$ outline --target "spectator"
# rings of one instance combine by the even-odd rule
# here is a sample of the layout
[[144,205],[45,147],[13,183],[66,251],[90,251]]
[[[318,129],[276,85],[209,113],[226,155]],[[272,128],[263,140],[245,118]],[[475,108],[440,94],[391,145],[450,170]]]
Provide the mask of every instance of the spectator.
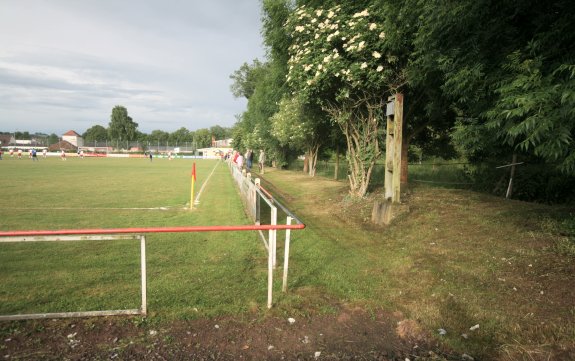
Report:
[[265,155],[265,153],[263,149],[260,149],[259,157],[258,158],[258,162],[259,170],[261,174],[264,174]]
[[240,171],[242,170],[244,161],[244,157],[238,151],[238,156],[236,160],[236,163]]
[[253,163],[253,150],[249,148],[246,154],[246,164],[247,172],[251,172],[251,170]]

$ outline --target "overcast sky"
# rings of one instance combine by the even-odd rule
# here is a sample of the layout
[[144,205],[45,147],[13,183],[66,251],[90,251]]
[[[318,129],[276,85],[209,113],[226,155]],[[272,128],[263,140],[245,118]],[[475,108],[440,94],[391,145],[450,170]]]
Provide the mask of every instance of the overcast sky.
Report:
[[23,131],[61,134],[71,129],[81,134],[94,125],[108,126],[112,109],[116,105],[124,105],[143,133],[157,129],[171,132],[182,127],[192,130],[218,125],[228,127],[236,123],[235,115],[245,111],[246,100],[234,98],[230,91],[230,75],[244,63],[264,56],[261,34],[261,0],[0,0],[0,131]]

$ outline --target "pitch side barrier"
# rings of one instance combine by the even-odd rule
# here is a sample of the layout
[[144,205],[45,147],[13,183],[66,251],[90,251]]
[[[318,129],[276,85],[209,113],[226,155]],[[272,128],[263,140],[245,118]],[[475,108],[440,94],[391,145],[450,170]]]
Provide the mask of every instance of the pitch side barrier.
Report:
[[[284,283],[282,289],[285,293],[287,289],[287,268],[289,252],[289,246],[290,230],[305,229],[305,225],[290,212],[291,218],[296,220],[296,224],[276,225],[258,225],[218,226],[195,226],[124,228],[100,229],[71,229],[28,231],[0,231],[0,243],[16,242],[75,241],[113,240],[127,239],[140,240],[141,276],[141,305],[139,309],[70,312],[48,313],[5,315],[0,315],[0,321],[6,321],[30,319],[44,319],[78,317],[112,316],[119,315],[147,315],[147,287],[146,264],[146,242],[145,235],[152,233],[179,233],[202,232],[245,231],[263,231],[276,232],[280,230],[286,230],[286,256],[284,260]],[[267,307],[271,309],[272,303],[273,265],[271,247],[268,247],[268,294]]]
[[[275,199],[271,193],[261,186],[259,178],[252,179],[251,174],[245,170],[239,169],[236,164],[228,159],[228,165],[234,179],[239,187],[240,195],[244,203],[247,213],[258,226],[264,217],[264,213],[269,209],[269,216],[270,222],[273,227],[269,229],[267,239],[263,230],[259,230],[260,236],[268,253],[268,308],[271,308],[273,275],[273,270],[276,266],[277,254],[277,230],[282,229],[278,224],[278,208],[286,215],[286,227],[284,249],[284,259],[282,291],[287,292],[287,279],[288,273],[290,241],[291,237],[292,221],[302,228],[306,226],[294,214],[276,199]],[[262,211],[266,204],[269,208]]]

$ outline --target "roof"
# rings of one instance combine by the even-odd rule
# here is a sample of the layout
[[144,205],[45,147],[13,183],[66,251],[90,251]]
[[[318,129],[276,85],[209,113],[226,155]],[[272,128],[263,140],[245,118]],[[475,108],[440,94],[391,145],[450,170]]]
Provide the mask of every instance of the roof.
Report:
[[66,150],[77,150],[77,147],[70,143],[66,141],[63,140],[59,142],[51,145],[50,145],[48,149],[50,151],[58,151],[63,149]]
[[67,136],[75,136],[79,137],[82,135],[80,135],[73,130],[70,130],[62,135]]

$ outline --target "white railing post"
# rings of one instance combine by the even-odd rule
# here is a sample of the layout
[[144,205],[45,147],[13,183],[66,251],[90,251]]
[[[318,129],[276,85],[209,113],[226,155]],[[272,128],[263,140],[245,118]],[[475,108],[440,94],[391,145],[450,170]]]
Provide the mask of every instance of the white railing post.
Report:
[[[286,229],[284,257],[284,263],[283,278],[282,291],[285,292],[287,291],[287,281],[288,273],[289,255],[290,241],[291,235],[291,231],[290,229]],[[288,216],[286,222],[287,225],[291,225],[292,219],[292,217]]]
[[[268,249],[268,292],[267,307],[269,310],[272,306],[272,300],[273,278],[273,250],[272,246],[270,241],[270,247]],[[270,230],[270,240],[271,242],[271,233],[272,231]]]
[[[277,231],[278,230],[274,229],[271,232],[270,237],[271,235],[270,244],[273,253],[272,256],[273,264],[273,268],[275,268],[277,264]],[[271,225],[275,226],[276,224],[277,226],[277,208],[272,206],[271,211]]]
[[141,292],[142,298],[141,312],[145,317],[147,314],[147,288],[146,265],[146,244],[145,235],[141,235]]

